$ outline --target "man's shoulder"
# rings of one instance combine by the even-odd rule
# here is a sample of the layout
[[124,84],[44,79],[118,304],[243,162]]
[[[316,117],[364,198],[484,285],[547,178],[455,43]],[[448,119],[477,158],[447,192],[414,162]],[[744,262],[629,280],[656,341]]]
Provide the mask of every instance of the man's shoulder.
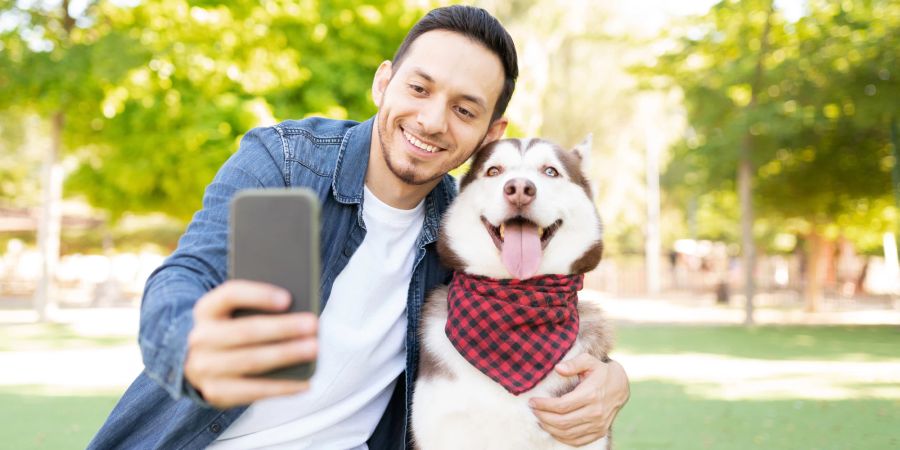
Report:
[[[287,120],[272,126],[256,128],[250,131],[248,135],[256,136],[261,141],[278,166],[284,166],[284,175],[291,184],[304,182],[296,178],[310,171],[320,177],[330,177],[334,175],[340,160],[351,161],[365,160],[371,139],[370,120],[366,122],[332,119],[320,117],[312,117],[299,120]],[[293,163],[299,163],[303,170],[293,170],[288,166]]]
[[458,180],[450,174],[445,174],[440,182],[432,191],[435,195],[437,211],[442,214],[450,205],[458,194]]
[[339,143],[348,131],[360,123],[356,121],[331,119],[322,117],[311,117],[299,120],[286,120],[272,127],[285,138],[296,137],[304,138],[319,143]]

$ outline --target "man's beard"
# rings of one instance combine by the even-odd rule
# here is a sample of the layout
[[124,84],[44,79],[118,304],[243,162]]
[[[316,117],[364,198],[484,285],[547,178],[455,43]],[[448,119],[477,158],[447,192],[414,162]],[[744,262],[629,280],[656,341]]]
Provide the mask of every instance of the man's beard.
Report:
[[[376,121],[376,128],[380,145],[383,160],[390,171],[398,178],[405,183],[411,185],[424,185],[434,181],[442,177],[451,170],[456,167],[450,167],[445,170],[441,170],[429,178],[417,178],[417,173],[415,163],[406,170],[402,171],[394,165],[389,155],[387,144],[385,140],[387,119],[385,119],[383,124],[379,114],[379,116]],[[475,148],[480,149],[486,137],[487,129]],[[459,165],[465,161],[460,161]]]

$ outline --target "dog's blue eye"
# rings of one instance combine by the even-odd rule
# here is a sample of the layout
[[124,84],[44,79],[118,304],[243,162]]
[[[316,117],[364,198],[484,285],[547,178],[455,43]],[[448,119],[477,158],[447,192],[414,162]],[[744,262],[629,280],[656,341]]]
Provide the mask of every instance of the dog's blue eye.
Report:
[[544,174],[551,177],[555,177],[559,176],[559,175],[558,171],[554,168],[552,167],[548,167],[544,169]]

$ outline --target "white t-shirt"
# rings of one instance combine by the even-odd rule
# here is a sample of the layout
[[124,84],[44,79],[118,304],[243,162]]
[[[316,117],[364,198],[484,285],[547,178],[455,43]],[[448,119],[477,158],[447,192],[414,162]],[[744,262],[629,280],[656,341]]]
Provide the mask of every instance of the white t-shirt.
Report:
[[319,319],[319,355],[310,390],[296,395],[261,400],[252,404],[210,447],[218,450],[251,448],[330,449],[362,449],[384,413],[399,375],[405,368],[407,318],[406,314],[407,296],[415,258],[415,243],[424,222],[424,202],[409,210],[396,209],[380,201],[366,188],[364,192],[363,216],[367,231],[363,241],[334,282],[330,297]]

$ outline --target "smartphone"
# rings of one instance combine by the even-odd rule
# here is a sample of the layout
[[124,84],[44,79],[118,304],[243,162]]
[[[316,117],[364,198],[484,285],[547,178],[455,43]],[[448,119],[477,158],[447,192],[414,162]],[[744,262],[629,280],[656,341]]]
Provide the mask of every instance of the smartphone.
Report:
[[[229,278],[263,282],[279,286],[290,292],[292,299],[288,312],[319,312],[320,257],[319,252],[319,199],[311,190],[303,188],[286,189],[258,189],[239,191],[230,204]],[[279,379],[310,379],[315,369],[315,362],[310,362],[274,370],[260,376]],[[277,312],[242,309],[234,312],[235,317],[257,314],[282,314]]]

